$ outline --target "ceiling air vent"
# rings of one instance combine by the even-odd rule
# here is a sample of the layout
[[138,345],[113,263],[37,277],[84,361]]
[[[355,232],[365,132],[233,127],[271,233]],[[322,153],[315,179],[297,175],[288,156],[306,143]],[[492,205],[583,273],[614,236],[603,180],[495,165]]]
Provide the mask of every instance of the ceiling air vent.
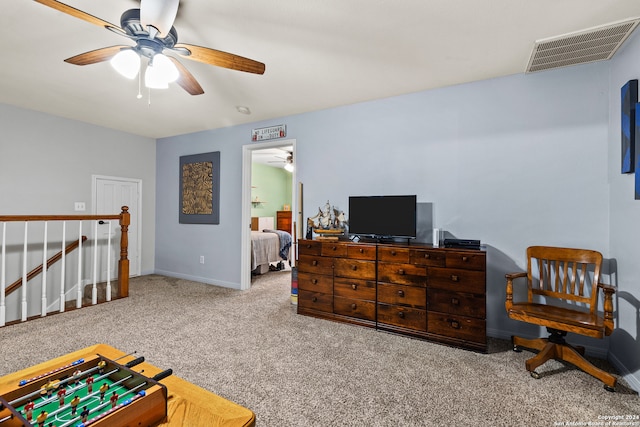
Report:
[[633,19],[606,25],[551,38],[536,41],[526,72],[534,72],[610,59],[639,23],[640,19]]

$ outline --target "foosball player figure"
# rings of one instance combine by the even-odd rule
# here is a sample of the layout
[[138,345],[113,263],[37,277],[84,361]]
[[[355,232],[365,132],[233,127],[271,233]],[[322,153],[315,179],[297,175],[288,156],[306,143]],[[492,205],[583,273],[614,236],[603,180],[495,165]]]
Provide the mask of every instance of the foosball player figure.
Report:
[[59,403],[59,407],[63,407],[65,404],[66,389],[64,388],[60,388],[57,393],[57,395]]
[[80,413],[81,419],[83,423],[87,421],[89,413],[88,407],[86,406],[84,406],[82,411]]
[[100,393],[100,402],[103,402],[105,395],[109,388],[108,384],[107,383],[103,383],[100,387],[99,389]]
[[103,360],[101,360],[97,365],[99,374],[103,374],[104,373],[104,369],[106,366],[106,362]]
[[38,427],[44,427],[45,422],[48,416],[48,413],[44,410],[40,412],[41,413],[37,416],[36,421],[37,425],[38,423]]
[[111,396],[110,399],[111,406],[113,409],[117,405],[117,401],[119,397],[119,395],[114,391]]
[[78,406],[80,402],[80,399],[76,394],[70,402],[71,408],[71,415],[74,416],[76,415],[77,407]]
[[27,403],[24,407],[25,417],[27,421],[31,422],[33,418],[33,412],[35,404],[29,399]]
[[91,394],[93,390],[94,377],[93,376],[89,376],[88,378],[87,376],[86,382],[88,394]]
[[70,384],[75,386],[76,385],[79,383],[79,379],[81,374],[82,374],[82,371],[78,369],[79,370],[74,371],[72,375],[72,380],[71,378]]
[[53,394],[53,392],[56,386],[52,380],[49,380],[43,387],[44,391],[46,395],[46,398],[50,398]]

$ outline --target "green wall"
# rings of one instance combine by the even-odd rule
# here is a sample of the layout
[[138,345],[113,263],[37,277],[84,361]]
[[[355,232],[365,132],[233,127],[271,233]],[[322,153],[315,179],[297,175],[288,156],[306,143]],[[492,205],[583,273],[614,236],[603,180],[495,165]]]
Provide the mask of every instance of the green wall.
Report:
[[275,224],[276,212],[283,209],[284,204],[292,205],[292,174],[280,167],[274,167],[256,163],[252,163],[252,182],[251,201],[257,199],[265,202],[260,204],[252,203],[251,216],[255,216],[266,217],[270,216],[274,218],[274,228]]

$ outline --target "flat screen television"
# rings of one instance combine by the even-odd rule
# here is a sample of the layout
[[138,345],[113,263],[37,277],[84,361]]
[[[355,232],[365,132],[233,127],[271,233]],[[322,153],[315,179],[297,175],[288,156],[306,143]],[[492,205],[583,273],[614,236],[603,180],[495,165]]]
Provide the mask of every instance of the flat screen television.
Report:
[[390,196],[349,196],[349,209],[348,214],[349,234],[363,237],[384,238],[416,238],[416,195],[392,195]]

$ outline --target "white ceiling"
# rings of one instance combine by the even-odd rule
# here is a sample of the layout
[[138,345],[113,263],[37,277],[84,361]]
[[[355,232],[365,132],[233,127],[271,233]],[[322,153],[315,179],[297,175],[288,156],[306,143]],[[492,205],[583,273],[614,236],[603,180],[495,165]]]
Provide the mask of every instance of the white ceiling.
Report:
[[[640,0],[321,0],[182,0],[175,25],[180,42],[209,47],[247,57],[267,64],[265,75],[255,75],[216,67],[185,59],[180,60],[203,86],[205,94],[193,97],[173,83],[168,90],[153,90],[149,98],[136,99],[139,82],[124,79],[106,63],[81,66],[67,64],[62,60],[80,53],[103,47],[129,43],[126,39],[107,30],[29,0],[2,0],[0,19],[0,49],[2,53],[0,72],[0,102],[156,138],[258,121],[429,89],[524,72],[535,41],[640,16]],[[136,0],[67,0],[67,4],[118,25],[122,11],[140,6]],[[236,106],[249,106],[252,115],[238,114]]]

